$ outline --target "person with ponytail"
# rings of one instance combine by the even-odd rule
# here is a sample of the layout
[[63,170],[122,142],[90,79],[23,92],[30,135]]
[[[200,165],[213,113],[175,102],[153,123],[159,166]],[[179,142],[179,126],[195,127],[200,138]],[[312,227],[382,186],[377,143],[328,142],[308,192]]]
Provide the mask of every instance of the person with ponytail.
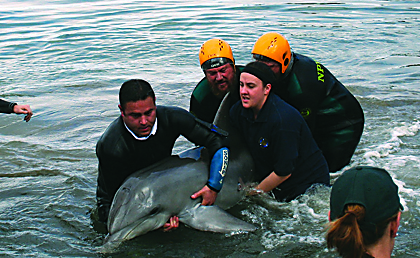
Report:
[[401,211],[403,210],[398,193],[398,188],[386,170],[378,168],[366,166],[362,166],[346,170],[336,181],[331,189],[330,210],[329,217],[330,221],[326,237],[327,245],[330,249],[335,248],[343,258],[390,257],[392,252],[400,223]]

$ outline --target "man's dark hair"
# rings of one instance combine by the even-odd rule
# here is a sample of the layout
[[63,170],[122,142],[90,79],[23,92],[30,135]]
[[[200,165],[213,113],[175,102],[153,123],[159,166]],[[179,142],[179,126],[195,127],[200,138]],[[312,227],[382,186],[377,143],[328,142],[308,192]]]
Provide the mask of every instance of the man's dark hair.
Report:
[[147,81],[140,79],[132,79],[123,83],[120,89],[119,94],[119,101],[122,108],[124,109],[127,102],[135,102],[141,100],[145,100],[148,96],[152,97],[153,101],[155,101],[155,95],[153,90],[151,86]]

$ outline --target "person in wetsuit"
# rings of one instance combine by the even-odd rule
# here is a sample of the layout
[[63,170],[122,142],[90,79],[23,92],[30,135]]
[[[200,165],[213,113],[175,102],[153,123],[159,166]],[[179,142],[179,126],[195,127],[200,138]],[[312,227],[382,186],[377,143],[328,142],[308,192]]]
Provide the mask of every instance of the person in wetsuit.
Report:
[[270,94],[275,78],[274,74],[268,66],[260,62],[251,62],[245,66],[240,76],[240,100],[230,109],[230,118],[233,125],[241,132],[255,163],[258,184],[251,194],[261,192],[272,192],[278,201],[290,201],[302,194],[311,186],[315,184],[321,184],[329,186],[330,182],[329,171],[326,161],[314,140],[308,127],[304,120],[297,110],[282,100],[276,94]]
[[227,137],[218,133],[199,121],[189,112],[180,108],[167,106],[156,106],[154,91],[148,82],[140,79],[135,79],[123,82],[119,94],[119,108],[122,114],[112,122],[98,141],[96,147],[96,154],[99,160],[96,198],[97,202],[97,215],[100,222],[106,224],[111,203],[116,192],[127,177],[137,171],[170,156],[176,140],[181,134],[197,145],[205,146],[208,150],[211,159],[209,180],[203,188],[191,196],[194,199],[202,196],[202,205],[212,205],[222,187],[228,161],[228,148]]
[[24,120],[27,122],[30,120],[33,114],[31,109],[29,105],[18,105],[17,103],[5,101],[5,100],[0,99],[0,113],[5,113],[9,114],[12,113],[21,114],[25,114]]
[[199,56],[200,65],[205,75],[205,76],[197,85],[192,93],[190,100],[190,112],[198,118],[209,123],[212,123],[221,102],[224,97],[228,92],[232,92],[229,96],[232,105],[239,99],[238,90],[239,74],[239,70],[241,67],[236,66],[232,51],[230,46],[225,40],[215,38],[207,41],[200,47]]
[[268,65],[276,75],[277,81],[271,90],[282,99],[297,109],[304,118],[308,125],[316,142],[327,160],[330,172],[335,172],[341,169],[349,163],[360,140],[364,126],[364,113],[358,101],[346,88],[342,83],[338,81],[330,71],[321,64],[306,56],[292,52],[287,39],[278,33],[270,32],[260,37],[254,45],[252,52],[254,59]]

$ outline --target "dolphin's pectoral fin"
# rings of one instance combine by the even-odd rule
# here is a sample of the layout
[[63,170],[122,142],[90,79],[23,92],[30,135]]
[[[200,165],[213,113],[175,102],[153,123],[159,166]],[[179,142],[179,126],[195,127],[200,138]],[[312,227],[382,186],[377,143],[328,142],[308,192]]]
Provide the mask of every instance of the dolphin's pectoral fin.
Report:
[[217,206],[202,206],[200,205],[188,210],[184,213],[179,215],[180,221],[185,224],[193,228],[204,231],[209,231],[223,233],[241,232],[242,231],[246,232],[255,231],[257,228],[253,225],[237,218],[233,216],[227,212]]

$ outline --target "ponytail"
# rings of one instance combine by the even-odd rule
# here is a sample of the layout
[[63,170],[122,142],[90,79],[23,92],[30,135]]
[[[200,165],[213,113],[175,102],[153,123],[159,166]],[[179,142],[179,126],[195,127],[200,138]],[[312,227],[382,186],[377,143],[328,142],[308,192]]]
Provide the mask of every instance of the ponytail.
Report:
[[361,258],[369,246],[374,245],[384,234],[389,223],[396,220],[398,216],[398,212],[386,220],[375,225],[373,224],[365,224],[362,222],[365,216],[365,209],[363,206],[356,204],[346,205],[346,210],[343,216],[331,222],[330,222],[327,233],[326,238],[328,249],[336,248],[341,257],[348,258]]
[[363,235],[359,225],[358,220],[364,219],[365,213],[365,208],[360,205],[355,204],[353,205],[348,205],[345,214],[341,217],[334,221],[330,223],[326,238],[328,248],[336,248],[338,252],[342,257],[349,258],[360,258],[366,252],[366,248],[364,244]]

